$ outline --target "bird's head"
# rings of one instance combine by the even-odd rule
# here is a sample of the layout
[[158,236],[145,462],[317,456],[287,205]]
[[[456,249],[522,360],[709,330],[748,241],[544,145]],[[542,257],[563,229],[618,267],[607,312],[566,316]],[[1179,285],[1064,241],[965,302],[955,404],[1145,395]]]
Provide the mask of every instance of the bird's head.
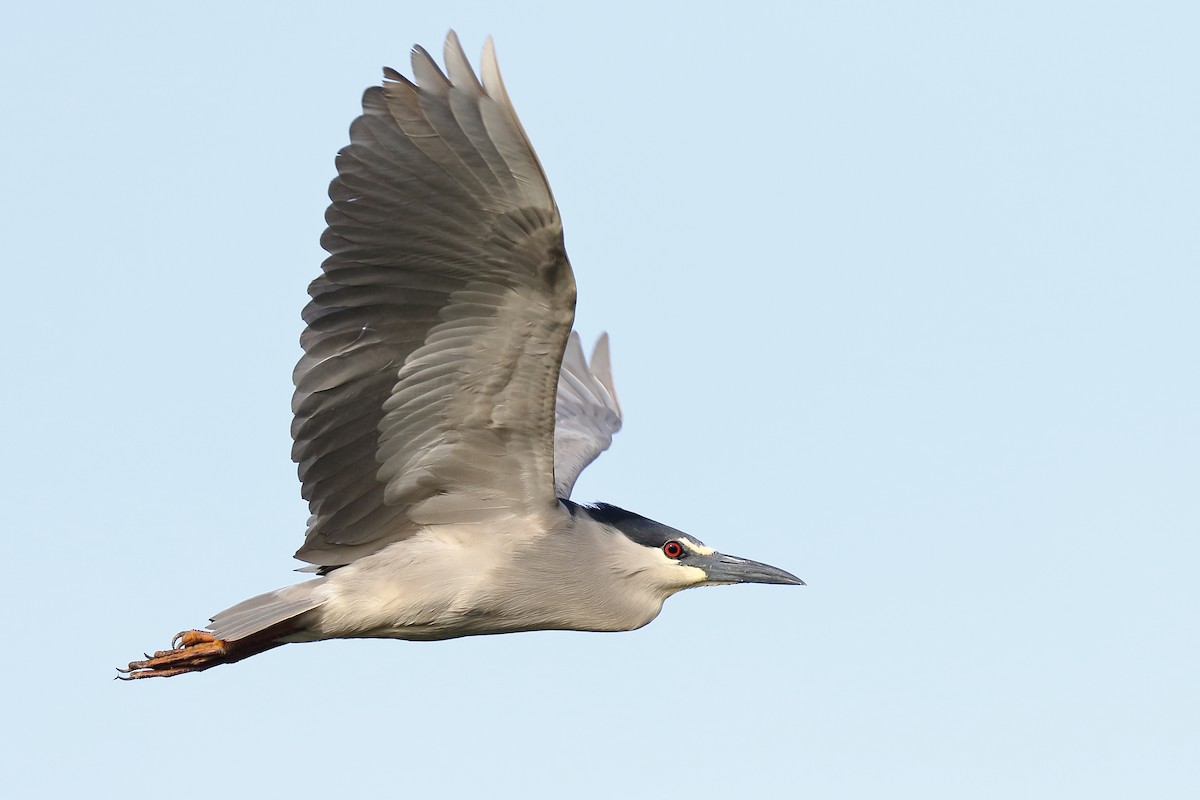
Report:
[[620,546],[614,560],[617,565],[661,585],[662,590],[668,595],[683,589],[700,586],[750,583],[804,585],[802,580],[783,570],[763,563],[721,553],[693,537],[669,526],[611,505],[600,504],[588,508],[589,515],[597,521],[617,531],[635,547]]

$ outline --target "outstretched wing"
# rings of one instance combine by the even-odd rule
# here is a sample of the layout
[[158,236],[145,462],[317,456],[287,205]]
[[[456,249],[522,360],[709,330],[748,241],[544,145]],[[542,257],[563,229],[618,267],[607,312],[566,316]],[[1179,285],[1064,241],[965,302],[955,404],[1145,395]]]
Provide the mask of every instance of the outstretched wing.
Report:
[[579,335],[572,331],[563,359],[558,384],[554,446],[555,487],[558,498],[569,498],[577,478],[584,469],[611,445],[613,435],[621,429],[622,418],[612,378],[607,334],[602,334],[594,347],[590,365],[585,359]]
[[363,114],[351,125],[351,143],[339,153],[322,245],[330,254],[309,290],[312,299],[304,311],[303,355],[295,370],[293,452],[312,515],[300,559],[323,566],[344,564],[411,535],[419,526],[444,521],[484,520],[549,509],[556,503],[553,473],[556,390],[560,364],[574,315],[575,283],[563,246],[561,222],[547,180],[503,86],[490,38],[485,44],[479,81],[452,31],[445,42],[446,77],[423,48],[413,48],[414,83],[387,69],[384,84],[364,93]]

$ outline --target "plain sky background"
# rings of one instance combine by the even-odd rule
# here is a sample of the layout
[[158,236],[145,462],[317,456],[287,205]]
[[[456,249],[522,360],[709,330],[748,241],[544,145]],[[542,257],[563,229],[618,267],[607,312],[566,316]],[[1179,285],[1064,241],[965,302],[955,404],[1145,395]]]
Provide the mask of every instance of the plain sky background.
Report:
[[[0,770],[8,797],[429,797],[1190,798],[1200,796],[1200,370],[1200,12],[1193,2],[809,2],[763,3],[8,3],[0,14],[0,212],[4,233],[2,458],[5,556]],[[326,188],[362,91],[420,41],[435,52],[452,26],[473,58],[493,33],[509,90],[555,189],[580,290],[577,324],[587,340],[609,329],[627,429],[577,485],[576,499],[610,501],[676,526],[728,552],[776,563],[809,581],[807,588],[741,587],[684,592],[647,629],[623,635],[540,633],[426,644],[368,641],[292,646],[201,675],[123,685],[111,670],[242,598],[288,583],[307,514],[288,455],[291,381],[306,285],[318,272]]]

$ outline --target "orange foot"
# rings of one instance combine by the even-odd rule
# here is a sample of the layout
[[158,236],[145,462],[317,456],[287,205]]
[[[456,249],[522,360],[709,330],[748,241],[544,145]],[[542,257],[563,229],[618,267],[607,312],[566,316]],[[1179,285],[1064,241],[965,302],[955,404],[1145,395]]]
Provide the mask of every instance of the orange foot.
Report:
[[172,650],[157,651],[153,656],[147,655],[145,660],[130,662],[127,669],[117,668],[122,675],[117,676],[121,681],[153,677],[168,677],[183,673],[200,671],[229,661],[230,647],[225,641],[214,637],[212,633],[197,630],[179,632],[172,640]]

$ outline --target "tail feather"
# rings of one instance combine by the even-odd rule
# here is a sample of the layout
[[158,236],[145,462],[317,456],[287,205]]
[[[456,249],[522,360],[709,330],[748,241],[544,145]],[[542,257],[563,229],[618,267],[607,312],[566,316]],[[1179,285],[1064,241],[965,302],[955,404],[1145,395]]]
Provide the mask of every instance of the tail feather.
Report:
[[256,596],[241,602],[215,615],[208,626],[215,636],[228,642],[234,642],[280,625],[320,606],[325,600],[315,591],[325,580],[317,579]]

